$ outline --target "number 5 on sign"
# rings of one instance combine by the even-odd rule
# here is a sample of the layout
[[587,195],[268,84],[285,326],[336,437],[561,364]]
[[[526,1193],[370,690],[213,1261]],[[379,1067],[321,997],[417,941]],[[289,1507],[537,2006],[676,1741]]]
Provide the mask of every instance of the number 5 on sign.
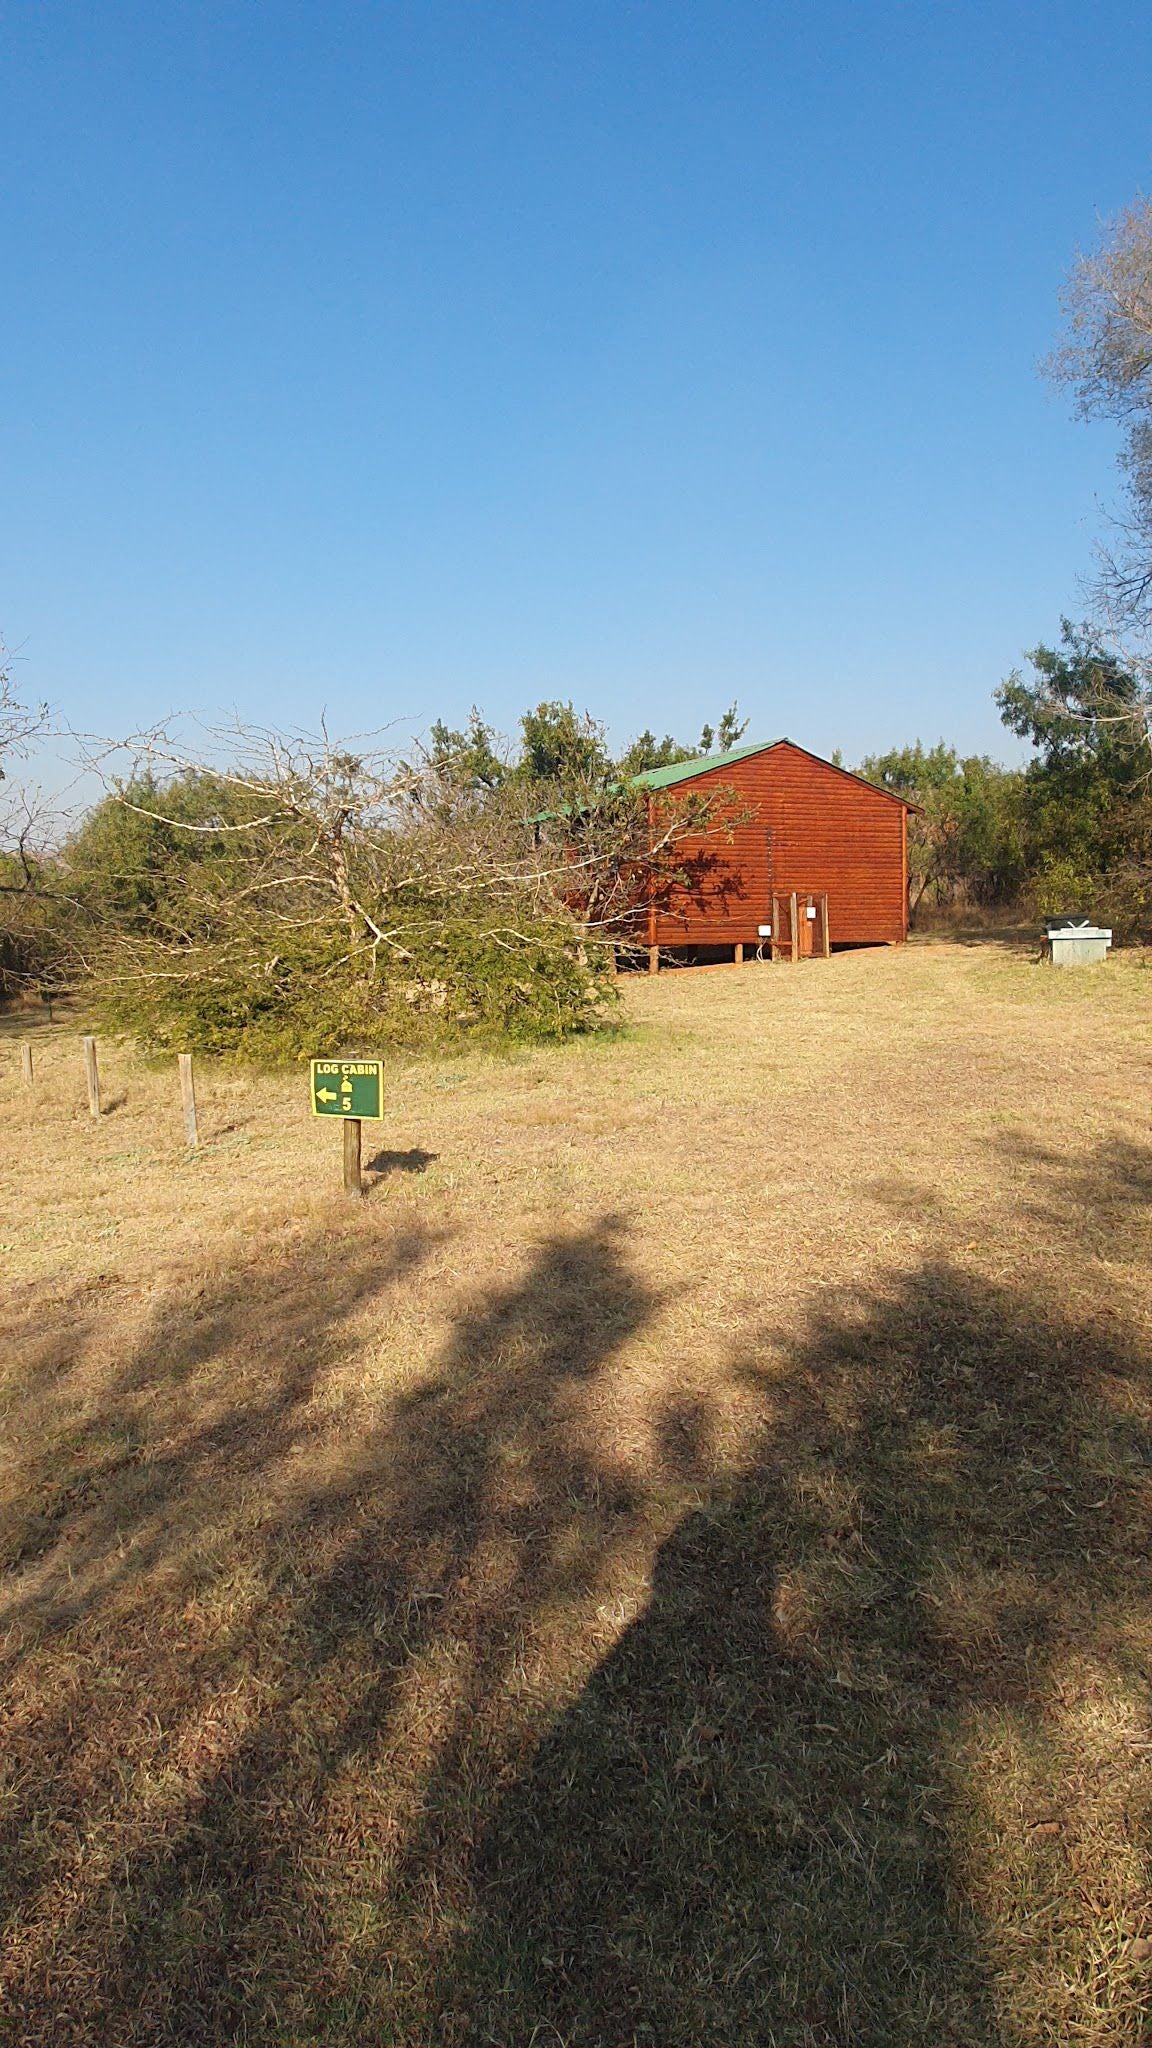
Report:
[[383,1081],[383,1062],[367,1060],[314,1060],[310,1061],[311,1107],[314,1116],[333,1116],[343,1120],[344,1186],[347,1193],[358,1197],[363,1191],[361,1177],[361,1119],[379,1120],[382,1115]]

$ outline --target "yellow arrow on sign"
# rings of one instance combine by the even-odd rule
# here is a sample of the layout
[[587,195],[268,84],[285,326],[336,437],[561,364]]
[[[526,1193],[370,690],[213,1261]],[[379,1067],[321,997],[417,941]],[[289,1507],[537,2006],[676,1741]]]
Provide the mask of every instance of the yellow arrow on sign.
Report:
[[334,1102],[338,1099],[336,1092],[321,1088],[317,1090],[317,1100],[323,1102]]

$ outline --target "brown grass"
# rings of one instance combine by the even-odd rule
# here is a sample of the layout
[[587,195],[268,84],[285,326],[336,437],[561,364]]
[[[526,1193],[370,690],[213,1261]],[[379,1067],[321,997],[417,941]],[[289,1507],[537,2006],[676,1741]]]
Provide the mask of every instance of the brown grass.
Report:
[[700,970],[626,984],[630,1030],[560,1052],[395,1066],[370,1198],[356,1210],[339,1196],[339,1133],[307,1119],[304,1082],[200,1073],[202,1152],[185,1156],[174,1072],[104,1047],[105,1118],[88,1122],[74,1019],[37,1032],[35,1093],[20,1085],[17,1018],[0,1031],[2,1333],[0,1487],[0,2041],[14,2044],[567,2044],[567,2048],[1145,2043],[1152,1985],[1152,1649],[1148,991],[1140,961],[1059,975],[1011,945],[921,945],[788,969]]

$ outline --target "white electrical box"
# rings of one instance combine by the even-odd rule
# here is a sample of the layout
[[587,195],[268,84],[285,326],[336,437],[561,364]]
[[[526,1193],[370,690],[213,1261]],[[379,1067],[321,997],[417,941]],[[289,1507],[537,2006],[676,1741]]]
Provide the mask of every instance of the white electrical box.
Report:
[[817,914],[816,909],[813,905],[806,908],[806,917],[810,920],[815,921]]
[[769,924],[762,924],[758,926],[758,936],[762,939],[772,938],[772,926]]

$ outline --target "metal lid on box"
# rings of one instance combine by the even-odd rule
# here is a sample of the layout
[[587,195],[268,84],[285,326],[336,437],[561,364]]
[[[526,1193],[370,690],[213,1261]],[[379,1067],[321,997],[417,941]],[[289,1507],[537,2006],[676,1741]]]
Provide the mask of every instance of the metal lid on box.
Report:
[[1111,929],[1094,925],[1090,920],[1070,917],[1046,920],[1045,932],[1049,940],[1104,940],[1111,943],[1113,934]]

